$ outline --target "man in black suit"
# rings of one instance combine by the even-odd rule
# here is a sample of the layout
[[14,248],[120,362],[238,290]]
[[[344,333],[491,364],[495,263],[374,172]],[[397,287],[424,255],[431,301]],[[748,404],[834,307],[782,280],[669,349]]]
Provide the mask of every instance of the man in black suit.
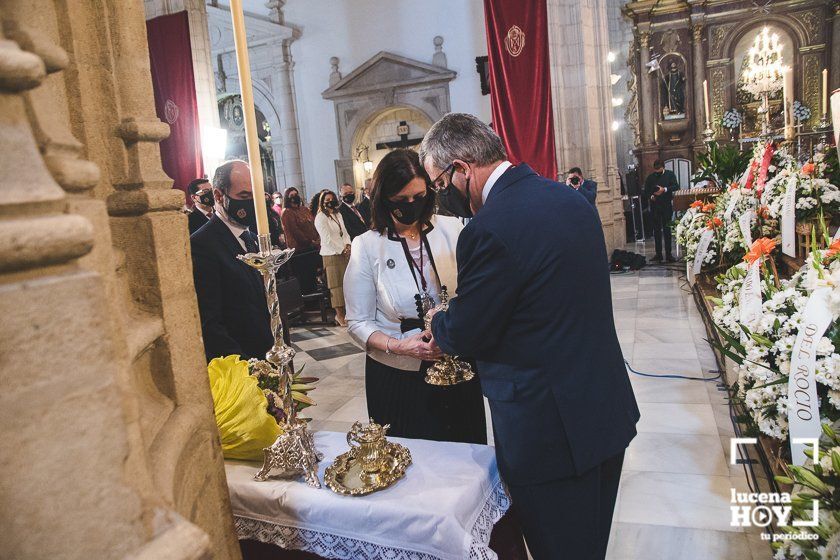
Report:
[[672,255],[671,226],[670,228],[673,212],[673,192],[680,189],[676,176],[672,171],[665,170],[662,160],[657,160],[653,163],[654,170],[646,179],[644,189],[644,195],[650,199],[650,212],[652,220],[656,254],[652,260],[660,263],[663,259],[663,239],[664,237],[665,255],[667,262],[674,262],[675,260]]
[[366,224],[363,217],[354,204],[355,200],[355,191],[353,186],[345,182],[340,188],[341,203],[339,208],[346,228],[350,236],[351,240],[360,235],[366,232],[369,228]]
[[458,288],[447,312],[433,312],[429,350],[475,357],[483,392],[490,402],[498,464],[534,560],[601,559],[605,556],[625,448],[636,434],[635,424],[640,417],[614,327],[607,253],[597,211],[577,193],[535,173],[527,164],[510,165],[500,139],[489,127],[472,115],[450,113],[432,126],[421,144],[420,156],[442,204],[461,217],[474,216],[461,233],[457,244]]
[[214,202],[212,190],[208,179],[204,178],[199,178],[190,182],[188,189],[194,207],[188,212],[188,224],[190,236],[208,221],[213,214],[213,208]]
[[371,222],[371,204],[370,197],[371,193],[372,179],[368,178],[364,182],[361,199],[356,205],[356,207],[361,215],[367,227],[369,227]]
[[193,271],[201,321],[205,352],[208,362],[216,357],[237,354],[246,359],[252,357],[262,359],[274,342],[261,274],[238,259],[237,255],[258,251],[256,235],[250,230],[256,230],[256,222],[249,166],[244,161],[234,160],[222,164],[216,169],[213,179],[213,193],[215,201],[215,214],[207,223],[191,236]]

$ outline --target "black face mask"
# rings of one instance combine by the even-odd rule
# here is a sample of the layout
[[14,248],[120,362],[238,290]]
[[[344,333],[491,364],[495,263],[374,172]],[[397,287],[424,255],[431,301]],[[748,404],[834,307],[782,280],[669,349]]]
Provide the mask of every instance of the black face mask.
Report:
[[396,201],[385,200],[385,206],[396,220],[405,225],[411,225],[418,221],[425,208],[427,201],[426,195],[421,197],[417,197],[411,202],[402,200]]
[[254,204],[253,200],[239,200],[226,197],[227,203],[226,212],[229,218],[244,227],[256,228],[256,218]]
[[205,206],[209,206],[210,207],[214,206],[215,202],[212,192],[208,191],[199,196],[199,203]]
[[334,210],[338,208],[339,204],[337,200],[331,200],[325,203],[326,207]]
[[294,195],[288,198],[291,204],[298,206],[301,204],[301,199],[299,195]]
[[570,180],[571,185],[577,186],[581,182],[579,177],[575,176],[572,176]]
[[[450,179],[448,186],[437,194],[440,206],[455,216],[463,218],[472,218],[473,215],[468,198],[463,195],[455,186]],[[466,191],[469,192],[469,179],[466,180]]]
[[354,193],[350,193],[342,197],[343,201],[349,205],[353,203],[355,200],[355,195]]

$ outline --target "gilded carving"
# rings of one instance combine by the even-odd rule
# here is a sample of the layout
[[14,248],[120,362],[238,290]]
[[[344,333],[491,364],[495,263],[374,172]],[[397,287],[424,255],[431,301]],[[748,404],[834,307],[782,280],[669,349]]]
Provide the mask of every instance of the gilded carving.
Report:
[[703,24],[694,24],[692,27],[693,40],[696,42],[702,41],[702,34],[704,26]]
[[664,32],[661,36],[659,43],[666,53],[675,52],[681,44],[681,39],[677,31],[673,28]]
[[709,30],[709,58],[713,59],[722,57],[723,55],[722,51],[724,42],[729,33],[736,24],[734,23],[730,23],[713,26],[711,26]]
[[629,94],[629,100],[625,110],[625,120],[632,131],[634,136],[634,146],[641,146],[641,142],[639,122],[639,112],[638,91],[637,87],[638,79],[636,69],[636,62],[638,54],[637,44],[634,40],[630,45],[626,62],[626,65],[629,70],[629,76],[626,83]]
[[[818,114],[820,109],[821,80],[820,55],[816,54],[811,54],[803,56],[802,72],[803,90],[803,103],[810,108],[813,114]],[[813,122],[819,119],[812,119]]]
[[823,18],[819,10],[810,10],[792,14],[794,18],[798,20],[802,24],[806,31],[807,37],[807,44],[814,44],[819,42],[822,32]]
[[713,127],[722,120],[725,109],[725,86],[726,82],[725,77],[725,69],[721,67],[711,69],[711,97],[712,115],[711,122]]
[[642,49],[648,49],[650,44],[650,32],[643,31],[639,33],[639,38],[640,44]]

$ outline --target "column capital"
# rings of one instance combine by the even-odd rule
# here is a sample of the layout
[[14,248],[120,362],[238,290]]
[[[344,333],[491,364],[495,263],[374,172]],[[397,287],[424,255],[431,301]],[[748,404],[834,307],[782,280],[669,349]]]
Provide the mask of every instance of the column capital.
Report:
[[692,19],[692,32],[693,40],[697,43],[702,42],[702,36],[705,25],[705,23],[701,17],[697,19]]
[[640,45],[642,49],[648,49],[650,45],[650,35],[651,35],[650,31],[641,31],[640,29],[639,35]]

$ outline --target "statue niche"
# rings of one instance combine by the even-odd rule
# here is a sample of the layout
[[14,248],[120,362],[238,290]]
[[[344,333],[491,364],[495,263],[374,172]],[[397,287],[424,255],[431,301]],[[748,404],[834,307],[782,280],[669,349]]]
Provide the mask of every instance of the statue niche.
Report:
[[659,121],[658,125],[665,139],[672,145],[679,144],[689,127],[689,120],[686,115],[686,84],[685,61],[679,53],[668,53],[659,58],[655,67],[659,89]]
[[668,120],[685,118],[685,88],[686,80],[684,71],[680,70],[678,63],[680,59],[676,57],[671,57],[666,63],[666,70],[663,72],[661,64],[657,70],[659,74],[660,96],[661,114],[663,119]]

